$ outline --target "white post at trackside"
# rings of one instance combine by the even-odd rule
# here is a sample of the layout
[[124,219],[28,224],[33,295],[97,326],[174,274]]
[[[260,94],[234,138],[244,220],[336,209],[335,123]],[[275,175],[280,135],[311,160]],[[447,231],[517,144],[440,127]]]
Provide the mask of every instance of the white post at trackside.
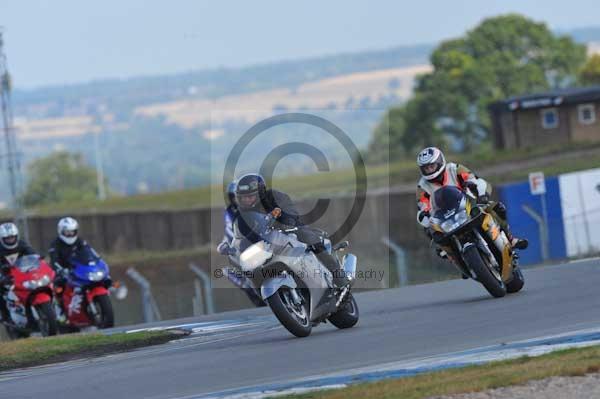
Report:
[[541,246],[542,252],[542,260],[545,261],[549,258],[549,224],[546,198],[547,194],[545,180],[544,172],[534,172],[529,174],[529,179],[530,191],[532,195],[540,197],[542,212],[541,218],[530,208],[525,205],[522,206],[525,211],[539,224]]
[[541,256],[543,261],[545,261],[549,258],[549,254],[548,241],[543,238],[547,236],[546,231],[547,225],[543,217],[536,213],[533,209],[526,205],[522,205],[522,209],[531,217],[535,220],[538,225],[540,239],[541,241]]
[[395,243],[388,237],[384,236],[381,240],[394,253],[395,257],[395,263],[397,272],[398,280],[398,286],[403,286],[408,285],[408,269],[406,263],[406,255],[404,249]]
[[97,195],[98,199],[102,201],[106,199],[106,193],[104,173],[101,150],[100,148],[99,139],[100,131],[93,133],[94,137],[94,146],[96,162],[97,187],[98,191]]
[[128,276],[140,286],[142,295],[142,305],[144,320],[145,323],[148,323],[161,320],[160,310],[159,312],[158,306],[152,294],[151,290],[151,286],[148,280],[132,267],[130,267],[126,272]]
[[540,195],[542,211],[542,215],[544,223],[545,228],[544,229],[544,235],[543,239],[546,243],[546,247],[548,251],[547,256],[549,256],[549,223],[547,205],[546,198],[547,194],[545,193],[541,195]]
[[[200,280],[202,284],[203,300],[205,307],[205,314],[210,314],[215,313],[215,309],[214,304],[211,283],[210,278],[208,274],[194,264],[192,262],[189,266],[190,270],[195,274],[197,278],[196,281]],[[195,301],[198,312],[199,310],[199,302],[200,298],[196,297]],[[197,288],[196,290],[196,295],[198,295]]]

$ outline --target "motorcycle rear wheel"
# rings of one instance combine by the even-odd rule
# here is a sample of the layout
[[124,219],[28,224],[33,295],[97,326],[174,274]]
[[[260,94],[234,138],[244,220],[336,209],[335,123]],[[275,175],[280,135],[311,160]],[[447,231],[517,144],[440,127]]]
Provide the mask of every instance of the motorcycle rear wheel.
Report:
[[309,319],[305,304],[298,305],[294,305],[290,297],[290,292],[291,288],[287,287],[282,287],[267,299],[268,304],[275,315],[282,325],[291,333],[297,337],[305,337],[311,334],[312,328],[312,324]]
[[473,245],[466,249],[463,255],[466,263],[476,275],[477,279],[492,296],[496,298],[504,297],[507,291],[504,282],[495,277],[484,262],[480,253],[477,247]]
[[507,293],[515,293],[520,291],[523,287],[525,282],[524,277],[520,269],[516,268],[513,272],[513,278],[510,282],[506,284],[506,287]]
[[58,324],[54,310],[50,302],[46,302],[35,306],[35,309],[39,318],[38,321],[38,325],[41,335],[44,337],[56,335],[58,331]]
[[347,297],[341,305],[338,311],[330,316],[328,319],[333,325],[339,329],[344,329],[353,327],[358,322],[359,318],[359,312],[358,307],[356,301],[350,292]]

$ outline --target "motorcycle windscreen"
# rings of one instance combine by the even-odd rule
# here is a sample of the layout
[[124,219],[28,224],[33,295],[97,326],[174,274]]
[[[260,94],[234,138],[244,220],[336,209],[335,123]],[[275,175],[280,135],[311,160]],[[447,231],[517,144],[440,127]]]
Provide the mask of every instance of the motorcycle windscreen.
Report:
[[79,248],[72,256],[72,262],[86,265],[93,264],[101,260],[99,256],[92,247],[88,245],[84,245]]
[[465,195],[457,186],[446,186],[435,191],[431,203],[434,217],[441,220],[444,220],[460,210],[464,203]]
[[251,245],[261,241],[267,241],[267,234],[268,222],[267,215],[263,213],[251,211],[242,211],[236,218],[234,226],[234,232],[235,238],[240,240],[240,251],[244,251]]
[[25,273],[40,268],[40,256],[36,254],[33,255],[26,255],[19,257],[15,263],[15,267],[21,271]]
[[99,256],[91,246],[85,245],[80,248],[72,255],[71,260],[73,267],[73,273],[75,280],[81,283],[102,281],[107,278],[109,278],[109,273],[108,266]]

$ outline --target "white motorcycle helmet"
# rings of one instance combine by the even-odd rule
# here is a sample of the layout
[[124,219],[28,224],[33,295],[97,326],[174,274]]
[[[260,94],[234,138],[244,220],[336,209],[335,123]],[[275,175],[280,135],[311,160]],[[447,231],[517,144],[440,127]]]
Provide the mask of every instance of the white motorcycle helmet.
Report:
[[446,167],[446,161],[444,155],[440,149],[435,147],[428,147],[419,152],[417,159],[417,163],[420,169],[422,175],[425,179],[430,181],[435,179],[442,173],[443,173]]
[[78,222],[74,218],[66,217],[59,220],[57,227],[58,236],[61,240],[68,245],[73,245],[76,241],[78,237]]
[[18,246],[19,236],[19,232],[17,226],[13,223],[7,222],[9,223],[4,223],[0,225],[0,242],[3,247],[7,249],[14,249]]

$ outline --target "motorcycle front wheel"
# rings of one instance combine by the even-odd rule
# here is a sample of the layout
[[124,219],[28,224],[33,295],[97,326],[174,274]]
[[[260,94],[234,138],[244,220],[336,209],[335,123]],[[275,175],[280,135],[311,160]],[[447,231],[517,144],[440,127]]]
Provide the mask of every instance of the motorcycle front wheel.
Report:
[[95,323],[97,327],[102,329],[114,327],[114,314],[112,305],[109,295],[98,295],[93,299],[97,314],[94,318]]
[[498,298],[506,296],[506,287],[500,276],[496,276],[485,263],[482,258],[477,247],[473,245],[466,249],[463,255],[465,262],[468,266],[476,275],[477,279],[492,296]]
[[41,335],[44,337],[56,335],[58,330],[58,325],[55,312],[52,306],[51,302],[47,302],[35,306],[35,309],[38,316],[38,325]]
[[291,290],[293,288],[286,287],[282,287],[268,298],[267,301],[271,309],[281,324],[291,333],[297,337],[305,337],[311,334],[312,324],[309,319],[308,312],[304,303],[300,304],[293,303]]

